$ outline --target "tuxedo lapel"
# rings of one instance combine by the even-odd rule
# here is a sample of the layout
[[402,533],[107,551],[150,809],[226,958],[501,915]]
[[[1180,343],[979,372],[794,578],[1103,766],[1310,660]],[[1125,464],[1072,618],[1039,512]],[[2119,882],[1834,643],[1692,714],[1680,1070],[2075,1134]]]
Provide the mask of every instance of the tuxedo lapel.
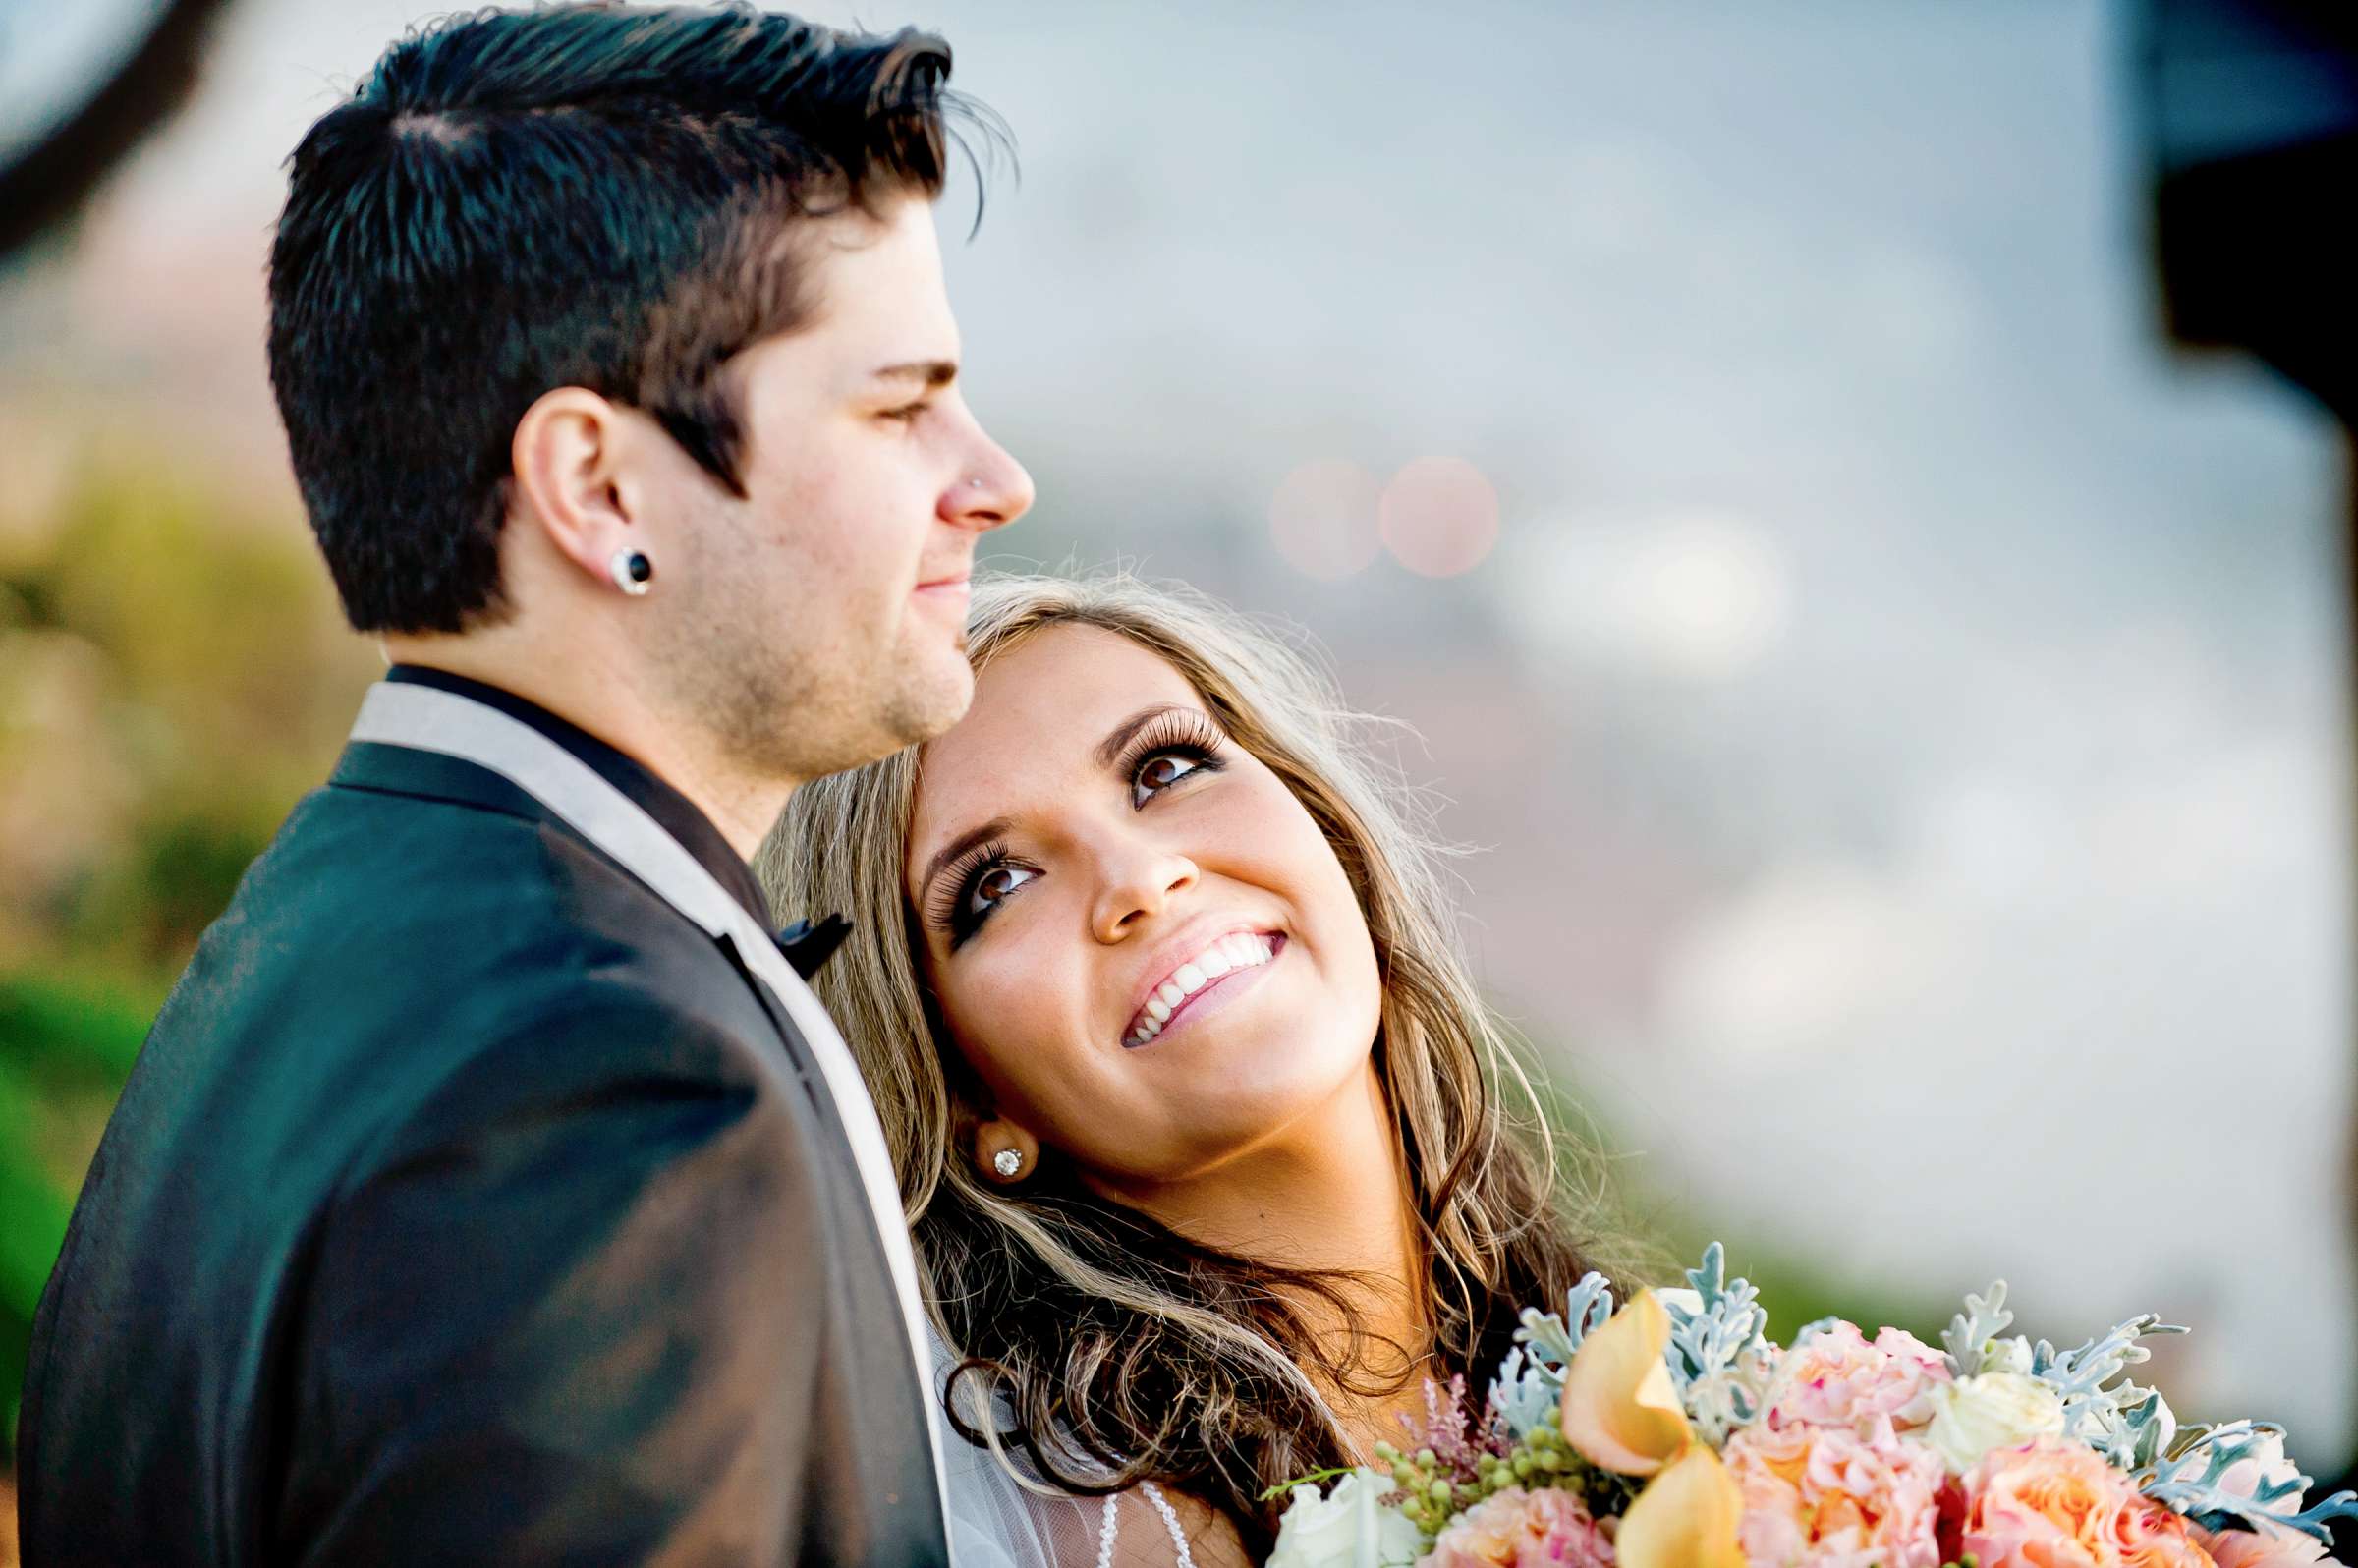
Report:
[[[797,1039],[797,1032],[783,1005],[761,980],[741,950],[734,934],[722,934],[717,940],[722,951],[745,980],[766,1017],[784,1039],[791,1042]],[[848,1144],[835,1098],[814,1063],[806,1061],[799,1050],[790,1051],[790,1063],[802,1079],[805,1093],[824,1126]]]
[[[884,1136],[851,1053],[825,1012],[761,924],[647,812],[573,755],[529,725],[466,696],[426,686],[386,683],[370,689],[356,723],[344,782],[360,787],[395,788],[425,781],[435,758],[456,758],[492,773],[549,815],[561,820],[725,947],[785,1037],[800,1044],[805,1088],[842,1131],[898,1298],[910,1368],[929,1411],[931,1372],[914,1260]],[[925,1422],[938,1497],[943,1496],[940,1437],[935,1422]],[[419,763],[370,755],[388,749],[415,755]],[[434,794],[465,787],[444,773]],[[790,1065],[782,1052],[773,1071]]]
[[357,740],[349,745],[330,777],[330,786],[447,802],[537,821],[558,821],[551,811],[512,781],[468,760],[436,753]]

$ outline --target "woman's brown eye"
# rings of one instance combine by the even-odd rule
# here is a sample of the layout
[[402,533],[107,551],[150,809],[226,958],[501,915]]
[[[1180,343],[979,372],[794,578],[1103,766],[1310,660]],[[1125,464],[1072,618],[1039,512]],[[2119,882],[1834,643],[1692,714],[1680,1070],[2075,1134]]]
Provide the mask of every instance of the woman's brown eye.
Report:
[[1142,808],[1152,795],[1189,776],[1207,764],[1203,760],[1180,753],[1169,753],[1149,759],[1134,775],[1133,808]]
[[995,904],[1024,880],[1028,880],[1032,873],[1016,867],[1000,867],[990,871],[977,882],[974,893],[975,902],[982,904]]

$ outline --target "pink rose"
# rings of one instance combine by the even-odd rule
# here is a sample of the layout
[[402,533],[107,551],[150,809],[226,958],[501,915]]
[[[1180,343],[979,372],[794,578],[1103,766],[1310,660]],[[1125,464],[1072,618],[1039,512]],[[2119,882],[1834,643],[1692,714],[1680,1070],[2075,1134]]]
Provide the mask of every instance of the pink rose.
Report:
[[1616,1560],[1612,1542],[1615,1520],[1596,1521],[1574,1493],[1550,1488],[1531,1492],[1511,1485],[1457,1517],[1444,1528],[1417,1568],[1612,1568]]
[[2294,1568],[2328,1561],[2325,1545],[2309,1535],[2288,1529],[2258,1532],[2239,1530],[2213,1532],[2196,1531],[2199,1540],[2218,1568]]
[[1937,1454],[1916,1441],[1894,1436],[1885,1423],[1872,1441],[1843,1427],[1796,1425],[1779,1429],[1759,1426],[1739,1430],[1729,1441],[1722,1457],[1745,1501],[1739,1540],[1750,1568],[1937,1568],[1944,1558],[1938,1538],[1939,1498],[1946,1472]]
[[2134,1503],[2144,1503],[2125,1478],[2083,1444],[2046,1437],[1989,1454],[1964,1478],[1969,1501],[1963,1532],[1963,1549],[1977,1554],[1982,1568],[2112,1568],[2121,1562],[2120,1542],[2125,1533],[2142,1547],[2147,1543],[2135,1525],[2124,1526],[2120,1516]]
[[1854,1324],[1841,1320],[1784,1355],[1768,1396],[1768,1423],[1774,1428],[1792,1425],[1850,1427],[1867,1438],[1880,1419],[1904,1432],[1931,1420],[1931,1389],[1952,1378],[1944,1358],[1904,1330],[1884,1326],[1871,1344]]

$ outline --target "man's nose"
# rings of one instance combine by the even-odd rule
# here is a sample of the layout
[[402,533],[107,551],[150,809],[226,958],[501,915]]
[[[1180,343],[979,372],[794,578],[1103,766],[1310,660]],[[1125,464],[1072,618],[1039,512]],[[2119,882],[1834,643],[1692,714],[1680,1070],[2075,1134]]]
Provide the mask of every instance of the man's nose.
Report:
[[986,441],[984,453],[976,465],[971,466],[943,498],[941,512],[944,520],[980,533],[1012,523],[1032,507],[1036,493],[1032,478],[1022,464],[995,443]]

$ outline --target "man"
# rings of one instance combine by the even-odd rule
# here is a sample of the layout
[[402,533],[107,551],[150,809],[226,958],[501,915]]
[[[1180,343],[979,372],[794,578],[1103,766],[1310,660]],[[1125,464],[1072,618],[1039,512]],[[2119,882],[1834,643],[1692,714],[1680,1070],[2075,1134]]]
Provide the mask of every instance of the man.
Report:
[[468,16],[398,44],[298,148],[271,264],[271,368],[306,506],[351,621],[393,658],[329,784],[301,803],[205,939],[157,1022],[97,1154],[37,1319],[20,1432],[26,1563],[940,1563],[946,1556],[913,1270],[882,1141],[842,1043],[776,947],[746,861],[797,784],[942,731],[968,702],[963,588],[978,535],[1027,510],[1031,481],[965,409],[929,211],[943,180],[948,49],[933,37],[849,37],[776,14],[595,7]]

